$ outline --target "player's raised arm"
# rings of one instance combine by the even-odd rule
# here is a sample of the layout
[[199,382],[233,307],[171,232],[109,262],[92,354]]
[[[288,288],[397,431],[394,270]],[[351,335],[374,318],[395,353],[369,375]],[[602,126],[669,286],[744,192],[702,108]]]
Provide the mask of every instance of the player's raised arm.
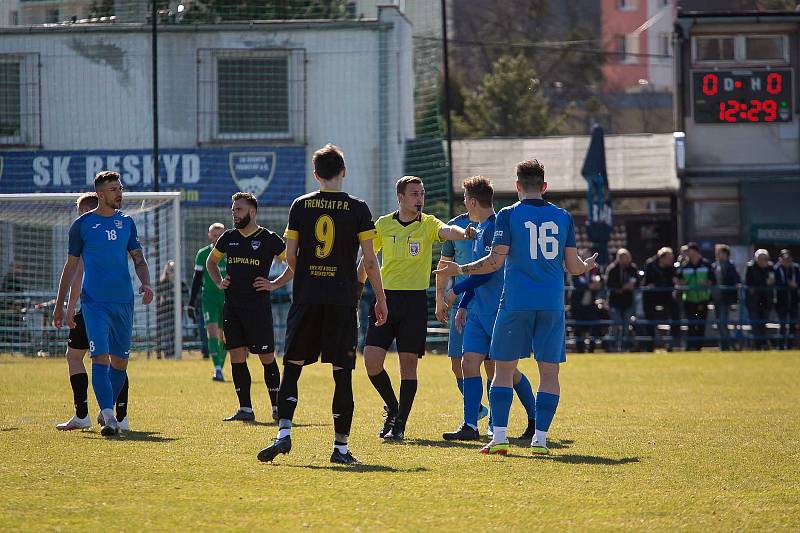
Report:
[[445,225],[439,229],[438,234],[440,240],[474,240],[476,237],[476,230],[473,226],[469,226],[466,228],[462,228],[455,225]]
[[567,271],[572,275],[576,276],[581,275],[593,269],[598,255],[597,253],[593,254],[590,258],[584,260],[579,257],[577,252],[577,248],[573,247],[567,247],[564,251],[564,261]]
[[450,276],[493,273],[500,269],[504,265],[509,249],[509,245],[494,245],[490,253],[486,256],[474,262],[463,265],[459,265],[450,261],[441,261],[442,266],[433,272],[441,275]]

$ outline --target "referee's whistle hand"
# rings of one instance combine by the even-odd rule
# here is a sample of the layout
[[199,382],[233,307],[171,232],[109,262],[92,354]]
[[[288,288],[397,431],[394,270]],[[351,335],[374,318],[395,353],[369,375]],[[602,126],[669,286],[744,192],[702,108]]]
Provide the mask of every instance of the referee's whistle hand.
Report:
[[386,323],[388,316],[388,310],[387,305],[385,300],[380,301],[376,301],[375,306],[375,313],[376,319],[375,325],[380,326]]
[[152,301],[154,297],[154,293],[152,288],[147,285],[142,285],[139,289],[139,293],[143,295],[142,301],[144,305],[149,305]]

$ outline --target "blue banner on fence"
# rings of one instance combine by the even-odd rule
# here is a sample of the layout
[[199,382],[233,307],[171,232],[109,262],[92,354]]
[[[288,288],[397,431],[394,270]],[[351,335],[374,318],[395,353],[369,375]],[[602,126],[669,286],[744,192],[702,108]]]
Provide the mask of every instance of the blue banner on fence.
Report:
[[[231,194],[240,190],[254,193],[264,205],[287,206],[298,196],[305,192],[306,156],[304,146],[252,146],[238,147],[178,149],[162,149],[159,156],[160,191],[182,191],[185,205],[229,206]],[[83,192],[92,189],[95,173],[104,170],[115,170],[121,174],[123,184],[126,190],[140,192],[153,190],[152,154],[147,150],[97,150],[93,151],[24,151],[0,152],[0,193],[71,192]]]

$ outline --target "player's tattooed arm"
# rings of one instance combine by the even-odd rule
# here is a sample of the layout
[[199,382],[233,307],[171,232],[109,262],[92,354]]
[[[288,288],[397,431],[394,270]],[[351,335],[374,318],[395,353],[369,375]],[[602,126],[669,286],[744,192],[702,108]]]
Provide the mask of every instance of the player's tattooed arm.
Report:
[[509,249],[508,245],[494,245],[490,254],[474,262],[461,266],[453,262],[445,261],[441,262],[443,266],[433,272],[436,274],[441,274],[449,276],[476,274],[484,274],[496,272],[503,266]]
[[143,302],[146,306],[153,301],[154,293],[150,281],[150,275],[148,265],[141,248],[137,248],[129,252],[134,264],[134,269],[140,281],[141,285],[139,293],[143,295]]

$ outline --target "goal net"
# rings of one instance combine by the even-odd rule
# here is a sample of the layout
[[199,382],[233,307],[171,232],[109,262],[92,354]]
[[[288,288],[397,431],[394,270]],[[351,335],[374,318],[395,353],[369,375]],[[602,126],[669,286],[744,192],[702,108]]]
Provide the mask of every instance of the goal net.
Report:
[[[52,323],[52,312],[61,272],[67,256],[69,226],[77,216],[76,202],[78,193],[47,194],[0,194],[0,353],[51,356],[61,355],[65,353],[68,328],[56,329]],[[185,284],[177,283],[182,277],[180,192],[164,193],[125,193],[122,210],[135,221],[143,251],[149,265],[151,281],[157,295],[150,305],[144,306],[138,292],[140,283],[129,260],[129,271],[135,294],[132,354],[180,358],[184,333],[183,304],[187,299]]]

